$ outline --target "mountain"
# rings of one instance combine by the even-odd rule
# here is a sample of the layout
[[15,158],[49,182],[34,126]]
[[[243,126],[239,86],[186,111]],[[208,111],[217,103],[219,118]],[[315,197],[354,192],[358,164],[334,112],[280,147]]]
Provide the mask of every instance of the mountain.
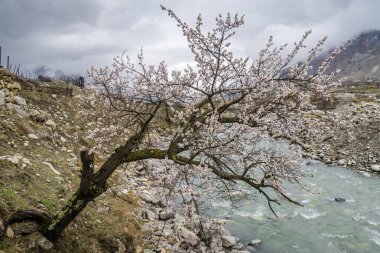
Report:
[[[347,83],[380,82],[380,30],[367,30],[369,31],[364,31],[354,37],[352,43],[347,46],[333,61],[327,72],[337,72],[337,77],[346,77],[345,82]],[[312,64],[315,70],[319,67],[327,55],[329,53],[326,53],[315,58]]]

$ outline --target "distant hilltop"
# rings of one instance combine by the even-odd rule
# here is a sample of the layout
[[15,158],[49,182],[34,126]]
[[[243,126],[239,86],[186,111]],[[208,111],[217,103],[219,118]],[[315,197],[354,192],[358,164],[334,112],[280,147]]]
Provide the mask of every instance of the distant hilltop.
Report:
[[[354,37],[352,43],[347,46],[333,61],[327,72],[333,71],[337,73],[337,77],[345,77],[345,83],[360,83],[367,82],[365,83],[380,82],[380,30],[368,30],[360,33]],[[327,55],[327,53],[316,58],[312,63],[312,64],[316,70],[323,61]]]

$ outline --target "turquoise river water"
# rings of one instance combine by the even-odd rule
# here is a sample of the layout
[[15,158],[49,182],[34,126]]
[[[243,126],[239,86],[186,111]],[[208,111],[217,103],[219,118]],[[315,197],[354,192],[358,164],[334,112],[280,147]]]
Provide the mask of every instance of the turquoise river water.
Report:
[[[221,203],[212,210],[213,215],[222,218],[226,218],[230,221],[226,225],[233,235],[238,236],[244,244],[253,239],[259,239],[263,241],[262,245],[257,249],[257,253],[375,253],[380,252],[380,177],[376,175],[363,175],[354,171],[339,167],[326,165],[314,162],[310,165],[304,165],[305,170],[314,176],[306,179],[307,183],[312,186],[313,193],[291,187],[290,192],[294,198],[304,204],[304,208],[283,201],[281,206],[273,205],[280,219],[276,219],[269,209],[264,199],[260,197],[256,200],[250,200],[240,204],[237,210],[231,212],[228,203]],[[336,197],[345,198],[346,202],[334,202]]]

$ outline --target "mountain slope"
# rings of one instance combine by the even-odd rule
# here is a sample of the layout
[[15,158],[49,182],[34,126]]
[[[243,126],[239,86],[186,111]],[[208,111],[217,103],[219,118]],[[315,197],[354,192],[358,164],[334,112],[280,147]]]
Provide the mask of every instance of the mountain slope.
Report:
[[[349,83],[354,82],[376,82],[380,81],[380,31],[376,30],[368,30],[370,31],[365,31],[354,37],[352,43],[347,46],[333,61],[327,72],[337,72],[337,77],[344,77],[346,78],[345,82]],[[327,55],[327,53],[316,58],[312,63],[312,64],[316,70],[321,64]]]

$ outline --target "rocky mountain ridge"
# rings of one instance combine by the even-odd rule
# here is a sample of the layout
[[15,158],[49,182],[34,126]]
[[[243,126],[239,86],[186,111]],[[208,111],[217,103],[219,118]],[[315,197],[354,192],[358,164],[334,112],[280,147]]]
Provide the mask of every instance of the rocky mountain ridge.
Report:
[[[349,84],[352,83],[365,83],[380,82],[380,30],[367,30],[369,31],[364,31],[353,37],[351,43],[347,45],[345,49],[332,61],[332,63],[328,69],[328,72],[336,72],[338,78],[345,78],[344,82]],[[312,64],[314,71],[319,67],[327,55],[329,53],[323,53],[314,59],[311,64]]]

